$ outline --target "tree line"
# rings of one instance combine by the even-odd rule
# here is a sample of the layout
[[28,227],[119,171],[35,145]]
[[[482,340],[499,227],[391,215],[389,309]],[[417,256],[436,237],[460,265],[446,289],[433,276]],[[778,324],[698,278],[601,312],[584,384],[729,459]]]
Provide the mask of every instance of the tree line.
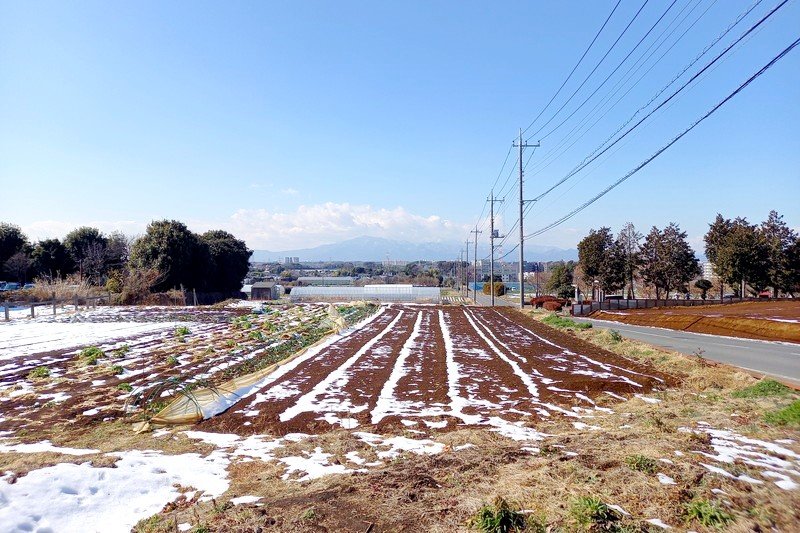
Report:
[[45,239],[32,243],[17,225],[0,222],[0,264],[5,275],[22,283],[35,279],[57,280],[74,276],[93,285],[106,284],[114,290],[128,282],[140,283],[146,278],[149,291],[160,292],[179,287],[210,292],[227,292],[239,290],[247,273],[252,252],[243,241],[222,230],[213,230],[200,234],[190,231],[185,224],[174,220],[163,220],[150,222],[144,235],[131,239],[118,232],[106,235],[96,228],[80,227],[68,233],[63,239]]
[[[579,262],[560,263],[553,268],[545,289],[566,298],[574,294],[574,284],[612,294],[620,292],[627,298],[635,298],[637,287],[654,288],[655,298],[667,297],[674,292],[682,294],[690,292],[692,286],[700,290],[703,299],[713,286],[710,280],[700,278],[700,264],[687,239],[687,235],[675,222],[662,229],[653,226],[647,235],[641,235],[631,223],[626,223],[615,238],[608,226],[592,231],[578,243]],[[704,237],[705,253],[721,283],[720,294],[724,293],[724,286],[728,286],[738,296],[756,295],[767,288],[771,289],[773,296],[790,295],[800,292],[800,236],[785,223],[782,216],[773,210],[762,224],[749,224],[745,218],[727,219],[718,214]],[[745,287],[746,294],[741,294],[741,286]]]

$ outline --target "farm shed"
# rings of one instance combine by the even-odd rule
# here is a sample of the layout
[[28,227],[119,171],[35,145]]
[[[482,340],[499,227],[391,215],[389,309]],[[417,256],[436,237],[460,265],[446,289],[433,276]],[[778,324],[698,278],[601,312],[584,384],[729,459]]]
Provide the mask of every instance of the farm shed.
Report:
[[279,293],[277,285],[275,282],[259,282],[252,284],[250,300],[277,300],[279,297]]
[[441,299],[441,289],[437,287],[419,287],[402,284],[382,284],[380,285],[367,285],[363,287],[294,287],[290,295],[291,301],[334,301],[339,302],[359,300],[377,301],[381,302],[440,303]]

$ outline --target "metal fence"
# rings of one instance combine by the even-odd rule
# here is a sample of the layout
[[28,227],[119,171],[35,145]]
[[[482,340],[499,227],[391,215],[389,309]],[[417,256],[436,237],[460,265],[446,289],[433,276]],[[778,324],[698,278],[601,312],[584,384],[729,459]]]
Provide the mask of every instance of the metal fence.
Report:
[[[110,302],[111,298],[110,294],[99,296],[81,297],[75,296],[71,298],[53,299],[45,301],[34,302],[20,301],[12,301],[0,302],[0,305],[3,309],[3,316],[5,321],[10,321],[12,310],[16,311],[30,309],[29,317],[34,318],[37,312],[36,307],[46,308],[52,308],[52,314],[56,316],[58,306],[71,305],[77,310],[82,306],[89,308],[105,303],[107,306]],[[43,312],[40,309],[39,314]]]
[[705,300],[689,299],[610,299],[600,302],[593,302],[586,304],[573,304],[571,312],[572,316],[587,316],[596,311],[607,311],[664,307],[690,306],[717,305],[760,300],[756,298],[725,298],[724,301],[709,299]]

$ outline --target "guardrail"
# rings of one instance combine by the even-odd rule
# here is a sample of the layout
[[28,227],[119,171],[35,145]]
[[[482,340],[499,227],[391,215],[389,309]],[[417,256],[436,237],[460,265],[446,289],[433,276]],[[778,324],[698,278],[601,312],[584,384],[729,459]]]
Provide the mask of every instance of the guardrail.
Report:
[[74,296],[72,298],[59,300],[54,297],[50,300],[34,302],[22,301],[12,301],[0,302],[0,306],[4,309],[3,315],[6,322],[11,320],[10,314],[11,308],[25,308],[30,307],[30,318],[36,317],[36,307],[48,307],[52,306],[52,313],[55,317],[59,305],[73,305],[76,311],[79,310],[81,305],[87,308],[95,308],[103,301],[108,305],[111,300],[111,293],[106,295],[82,297]]

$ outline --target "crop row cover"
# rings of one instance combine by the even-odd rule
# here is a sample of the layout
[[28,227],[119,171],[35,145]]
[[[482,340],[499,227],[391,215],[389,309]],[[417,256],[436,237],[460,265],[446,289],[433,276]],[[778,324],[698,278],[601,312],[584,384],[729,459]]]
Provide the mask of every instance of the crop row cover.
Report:
[[[242,398],[260,389],[264,384],[264,380],[280,367],[309,352],[316,352],[336,339],[346,327],[346,321],[331,303],[327,309],[327,316],[319,325],[327,330],[326,335],[320,340],[285,359],[255,372],[236,377],[218,385],[191,390],[181,394],[149,420],[134,424],[134,431],[141,432],[170,425],[192,424],[224,412]],[[281,336],[285,337],[302,328],[298,327],[282,332]],[[291,310],[299,316],[303,316],[303,308],[296,307]],[[319,312],[313,312],[310,317],[318,318]],[[333,334],[336,338],[330,339],[329,334]]]

